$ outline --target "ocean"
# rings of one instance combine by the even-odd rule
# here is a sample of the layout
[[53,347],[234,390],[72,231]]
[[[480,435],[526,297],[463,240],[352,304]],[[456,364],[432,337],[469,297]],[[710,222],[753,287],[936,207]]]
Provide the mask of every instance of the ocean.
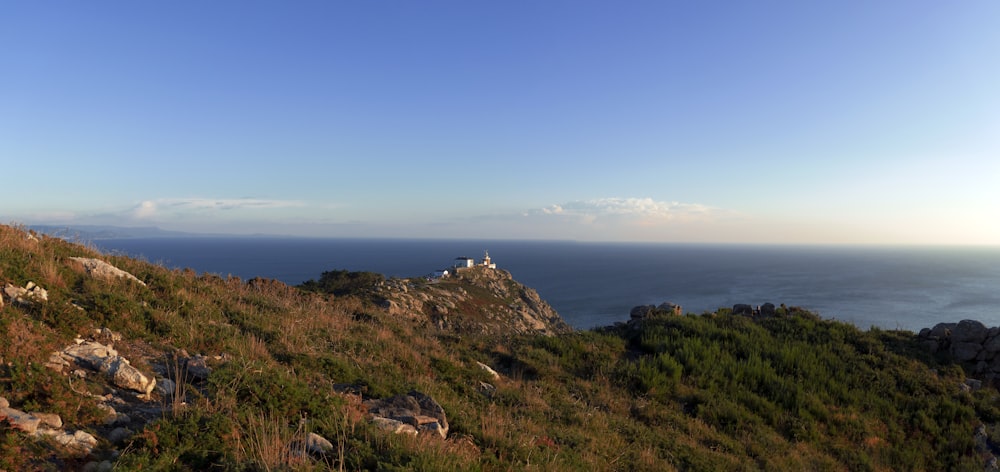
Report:
[[975,318],[988,326],[1000,326],[1000,248],[796,246],[592,243],[565,241],[494,241],[225,237],[106,239],[93,241],[93,245],[105,252],[125,254],[173,268],[184,268],[226,276],[274,278],[293,285],[318,277],[327,270],[374,271],[390,277],[416,277],[450,266],[457,257],[481,258],[486,250],[499,268],[510,271],[515,279],[534,289],[573,327],[585,329],[627,320],[632,306],[670,301],[681,305],[686,313],[700,313],[740,303],[756,305],[768,302],[806,308],[825,318],[849,322],[863,329],[874,327],[915,331],[941,323]]

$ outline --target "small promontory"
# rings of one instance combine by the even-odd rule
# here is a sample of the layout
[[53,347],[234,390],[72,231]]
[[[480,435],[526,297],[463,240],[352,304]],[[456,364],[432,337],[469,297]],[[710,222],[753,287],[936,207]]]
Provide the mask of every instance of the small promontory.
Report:
[[380,286],[376,292],[381,299],[381,306],[391,314],[420,320],[425,319],[439,329],[489,334],[522,334],[533,333],[551,335],[572,330],[559,314],[532,289],[516,281],[508,271],[486,266],[475,266],[458,270],[446,277],[430,278],[390,279]]

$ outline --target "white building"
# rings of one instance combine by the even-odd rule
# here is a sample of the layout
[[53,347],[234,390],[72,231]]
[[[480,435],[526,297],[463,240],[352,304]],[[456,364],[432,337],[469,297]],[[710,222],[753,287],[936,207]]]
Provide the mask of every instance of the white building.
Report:
[[488,251],[485,251],[484,259],[483,260],[481,264],[481,265],[486,267],[489,268],[494,269],[496,268],[496,264],[491,262],[491,259],[488,253]]
[[465,268],[474,267],[475,263],[474,259],[466,257],[457,257],[454,262],[454,268]]

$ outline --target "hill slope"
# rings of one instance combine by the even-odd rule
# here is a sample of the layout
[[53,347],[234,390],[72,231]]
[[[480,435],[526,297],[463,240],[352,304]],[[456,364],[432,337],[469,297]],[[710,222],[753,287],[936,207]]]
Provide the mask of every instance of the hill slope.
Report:
[[[984,470],[990,465],[1000,412],[996,389],[967,380],[963,367],[932,356],[912,332],[861,331],[799,310],[760,320],[721,312],[702,316],[654,316],[597,330],[571,331],[530,291],[502,272],[475,274],[445,282],[389,281],[379,290],[355,295],[316,293],[261,279],[246,281],[165,268],[0,225],[0,286],[11,285],[0,313],[0,394],[9,404],[0,425],[0,470],[74,470],[115,466],[124,470],[329,470]],[[78,258],[102,260],[138,278],[99,276]],[[39,419],[34,435],[12,411]]]

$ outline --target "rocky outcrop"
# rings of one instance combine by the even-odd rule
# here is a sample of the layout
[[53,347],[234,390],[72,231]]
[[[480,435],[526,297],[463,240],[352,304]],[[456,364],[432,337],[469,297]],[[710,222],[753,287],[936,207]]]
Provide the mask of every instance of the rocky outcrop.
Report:
[[670,302],[665,302],[658,305],[641,305],[633,307],[630,311],[630,320],[640,320],[650,318],[666,316],[680,316],[682,313],[682,306]]
[[14,304],[28,306],[37,303],[46,302],[48,299],[48,292],[44,289],[33,282],[29,281],[23,288],[8,284],[4,288],[3,292]]
[[68,346],[60,352],[53,353],[46,365],[54,369],[61,370],[74,364],[93,371],[97,371],[106,375],[116,386],[141,393],[147,398],[156,386],[156,380],[147,376],[138,369],[131,365],[129,360],[119,355],[112,346],[93,341],[78,340],[76,344]]
[[411,391],[406,394],[397,395],[389,398],[368,400],[364,402],[374,423],[382,429],[394,433],[400,434],[404,433],[417,435],[422,432],[438,434],[442,439],[446,439],[449,427],[444,409],[432,397],[417,391]]
[[988,382],[993,382],[1000,379],[1000,327],[988,328],[979,321],[971,320],[963,320],[957,323],[940,323],[931,328],[926,328],[920,331],[918,337],[926,348],[931,352],[945,355],[957,362],[973,364],[972,374]]
[[70,259],[81,264],[87,272],[92,277],[108,280],[112,280],[122,278],[136,282],[143,286],[147,285],[130,273],[120,269],[99,259],[79,257],[71,257]]
[[568,324],[534,290],[516,282],[508,271],[477,266],[460,271],[451,277],[429,281],[422,279],[393,279],[386,282],[377,290],[383,308],[393,315],[404,316],[417,320],[425,320],[444,330],[498,334],[515,334],[530,333],[550,335],[571,330]]

